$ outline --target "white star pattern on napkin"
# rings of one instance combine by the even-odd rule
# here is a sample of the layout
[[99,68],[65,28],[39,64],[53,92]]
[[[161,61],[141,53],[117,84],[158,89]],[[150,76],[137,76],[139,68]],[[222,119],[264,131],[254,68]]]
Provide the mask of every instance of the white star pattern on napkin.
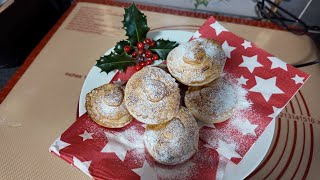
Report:
[[241,158],[241,156],[234,150],[236,149],[236,145],[233,143],[231,143],[229,144],[219,139],[217,151],[220,155],[222,155],[228,159],[230,160],[233,157],[237,158]]
[[121,86],[125,84],[125,81],[122,81],[119,77],[117,81],[113,81],[113,84],[117,84]]
[[295,84],[299,84],[299,83],[303,84],[304,77],[301,77],[297,75],[294,76],[296,77],[290,78],[295,81]]
[[252,74],[254,70],[254,69],[258,67],[263,67],[263,65],[258,62],[257,58],[258,56],[256,55],[251,57],[243,56],[242,55],[243,62],[238,66],[241,67],[246,67]]
[[89,168],[92,161],[87,161],[81,162],[78,158],[74,157],[73,158],[73,162],[74,166],[78,168],[87,175],[92,178],[93,178],[89,172]]
[[78,135],[83,138],[83,141],[85,141],[89,139],[93,139],[92,135],[95,133],[88,133],[87,131],[83,132],[85,133]]
[[287,67],[287,63],[286,63],[278,58],[276,57],[268,57],[268,59],[272,62],[271,69],[280,68],[286,71],[288,71]]
[[199,33],[199,31],[197,31],[193,34],[193,38],[199,38],[202,34]]
[[197,123],[200,130],[202,127],[206,127],[215,128],[214,124],[208,124],[201,121],[197,120]]
[[123,161],[124,161],[126,154],[128,150],[134,149],[134,147],[130,146],[133,144],[121,134],[114,135],[114,134],[107,132],[105,132],[105,134],[108,140],[109,141],[101,151],[101,152],[110,153],[115,153],[120,160]]
[[282,108],[277,108],[273,106],[272,105],[273,113],[267,116],[271,118],[273,119],[276,118],[279,113],[281,112]]
[[157,178],[157,176],[154,170],[153,169],[146,160],[145,160],[142,167],[140,168],[133,169],[131,170],[135,172],[135,173],[139,175],[141,180],[156,180]]
[[226,41],[224,41],[223,45],[222,43],[222,48],[224,51],[225,55],[229,58],[231,58],[231,52],[237,48],[235,47],[229,46],[228,42]]
[[[216,149],[217,147],[217,143],[216,139],[211,140],[213,139],[209,139],[205,142],[207,143],[203,146],[211,149]],[[201,137],[200,138],[201,140]]]
[[219,25],[221,24],[217,22],[219,21],[216,21],[209,26],[212,27],[214,29],[215,29],[217,37],[221,32],[226,31],[226,32],[229,30],[225,29],[222,25]]
[[241,77],[237,79],[238,84],[240,85],[244,84],[242,85],[246,85],[246,82],[249,80],[247,79],[242,76]]
[[282,94],[284,93],[281,89],[277,87],[276,82],[276,77],[273,77],[268,79],[264,79],[257,76],[255,76],[255,79],[257,84],[249,90],[249,91],[261,93],[265,100],[268,102],[272,94]]
[[245,119],[245,120],[241,122],[233,123],[233,125],[237,127],[242,134],[243,135],[251,134],[252,135],[256,136],[255,129],[256,129],[258,125],[252,124],[250,123],[248,119]]
[[49,149],[49,150],[54,152],[58,155],[60,156],[60,152],[59,151],[64,148],[71,145],[71,144],[65,142],[61,140],[61,136],[59,137],[58,137]]
[[224,142],[224,141],[219,139],[218,143],[218,147],[217,147],[214,145],[212,145],[216,142],[207,142],[204,146],[211,149],[216,149],[219,154],[225,157],[230,160],[233,157],[237,158],[241,158],[241,156],[235,151],[236,147],[237,146],[233,143],[227,144],[229,143]]
[[251,42],[244,40],[244,43],[240,44],[244,47],[244,49],[250,48],[248,47],[252,47]]

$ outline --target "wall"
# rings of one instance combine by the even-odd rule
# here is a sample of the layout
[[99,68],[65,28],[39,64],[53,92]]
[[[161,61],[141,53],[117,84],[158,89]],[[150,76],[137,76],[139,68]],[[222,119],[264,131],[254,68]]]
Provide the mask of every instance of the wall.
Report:
[[[196,10],[212,12],[220,14],[236,15],[237,16],[251,17],[255,18],[257,15],[255,7],[258,0],[134,0],[134,2],[142,3],[146,3],[156,5],[165,6],[169,6],[171,7],[198,11]],[[318,9],[320,8],[320,0],[311,0],[312,2],[309,7],[301,18],[309,24],[316,25],[320,26],[320,14]],[[304,8],[310,0],[283,0],[280,5],[298,17],[300,15]],[[124,0],[128,2],[132,2],[132,0]]]
[[297,16],[299,16],[302,12],[304,8],[305,7],[306,7],[309,1],[311,2],[307,9],[306,10],[301,17],[301,19],[307,23],[309,25],[315,25],[320,26],[320,1],[318,0],[284,0],[281,4],[282,8],[283,7],[293,14]]
[[[256,17],[255,9],[256,1],[257,0],[133,0],[136,2],[154,4],[165,6],[170,6],[172,7],[193,10],[197,10],[208,11],[217,13],[228,14],[243,16]],[[130,2],[132,1],[128,1],[126,2]]]

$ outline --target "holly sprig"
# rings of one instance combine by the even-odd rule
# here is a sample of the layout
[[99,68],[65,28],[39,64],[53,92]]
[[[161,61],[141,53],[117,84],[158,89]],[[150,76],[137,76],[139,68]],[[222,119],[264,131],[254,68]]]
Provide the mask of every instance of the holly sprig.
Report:
[[149,48],[149,50],[151,50],[153,52],[157,53],[161,59],[166,59],[166,58],[168,54],[171,50],[179,45],[177,42],[173,41],[166,40],[162,39],[160,39],[155,42],[155,46]]
[[146,35],[150,29],[147,24],[147,17],[141,12],[139,10],[135,5],[133,2],[129,8],[125,8],[124,20],[122,21],[123,25],[123,29],[127,30],[126,31],[126,36],[128,36],[128,39],[127,39],[131,44],[135,44],[138,42],[142,42],[145,40],[146,36]]
[[101,70],[102,71],[107,72],[107,73],[115,69],[118,69],[122,71],[126,71],[124,70],[129,66],[135,65],[134,61],[132,61],[132,58],[128,55],[126,53],[118,54],[115,52],[111,52],[109,55],[101,57],[97,62],[96,66],[98,66]]
[[152,64],[156,60],[160,59],[165,60],[169,52],[174,48],[179,45],[177,42],[162,39],[154,40],[146,37],[150,29],[147,24],[147,18],[133,3],[127,8],[125,8],[124,20],[122,21],[123,25],[122,29],[123,28],[126,32],[127,39],[119,41],[116,45],[113,51],[108,55],[103,56],[97,61],[96,66],[100,68],[102,72],[108,73],[116,69],[124,71],[130,66],[135,66],[136,70],[141,70],[144,66]]

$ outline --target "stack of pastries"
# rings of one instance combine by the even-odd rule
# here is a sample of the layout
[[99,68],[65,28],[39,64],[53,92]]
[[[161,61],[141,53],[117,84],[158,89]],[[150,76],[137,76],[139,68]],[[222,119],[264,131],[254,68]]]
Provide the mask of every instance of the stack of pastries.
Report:
[[[152,66],[146,67],[132,75],[125,87],[125,88],[115,84],[108,84],[98,87],[86,95],[86,108],[88,113],[92,120],[102,126],[109,128],[119,128],[123,127],[135,119],[143,123],[147,124],[144,136],[145,147],[149,153],[157,162],[168,165],[175,165],[184,162],[193,156],[198,150],[199,130],[196,119],[208,123],[216,123],[224,121],[231,117],[237,105],[237,94],[234,88],[225,78],[221,77],[226,58],[220,44],[213,40],[199,38],[179,45],[168,54],[167,61],[168,72],[158,67]],[[182,98],[177,80],[182,84],[189,87]],[[186,107],[182,107],[183,101]]]

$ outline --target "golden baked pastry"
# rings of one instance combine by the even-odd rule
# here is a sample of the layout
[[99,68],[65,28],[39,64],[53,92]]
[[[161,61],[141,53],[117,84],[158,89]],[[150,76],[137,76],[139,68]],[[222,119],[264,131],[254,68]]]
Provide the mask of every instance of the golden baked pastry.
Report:
[[146,130],[144,134],[144,140],[145,146],[150,155],[158,162],[163,164],[170,165],[175,165],[184,162],[192,157],[198,150],[199,132],[199,128],[194,117],[192,115],[185,106],[181,108],[177,116],[170,121],[163,124],[155,125],[147,125]]
[[226,56],[220,44],[216,41],[202,38],[198,38],[188,42],[181,44],[170,52],[167,57],[167,65],[170,72],[177,80],[186,85],[191,86],[199,86],[207,84],[211,82],[218,77],[219,77],[223,70],[226,59]]
[[94,89],[86,95],[86,101],[85,106],[89,116],[90,116],[93,121],[102,126],[109,128],[119,128],[123,127],[129,123],[130,123],[133,118],[129,113],[126,108],[123,100],[124,96],[124,89],[120,85],[114,84],[106,84]]
[[172,119],[176,114],[179,110],[180,102],[180,97],[178,85],[173,77],[160,68],[154,67],[145,67],[141,70],[133,74],[127,83],[125,90],[125,103],[128,110],[133,117],[139,121],[148,124],[158,124],[166,122]]
[[207,123],[218,123],[226,120],[230,118],[233,114],[237,106],[237,93],[234,87],[223,77],[219,77],[211,83],[204,86],[198,87],[189,87],[186,93],[185,98],[185,103],[190,112],[194,115],[197,119]]

